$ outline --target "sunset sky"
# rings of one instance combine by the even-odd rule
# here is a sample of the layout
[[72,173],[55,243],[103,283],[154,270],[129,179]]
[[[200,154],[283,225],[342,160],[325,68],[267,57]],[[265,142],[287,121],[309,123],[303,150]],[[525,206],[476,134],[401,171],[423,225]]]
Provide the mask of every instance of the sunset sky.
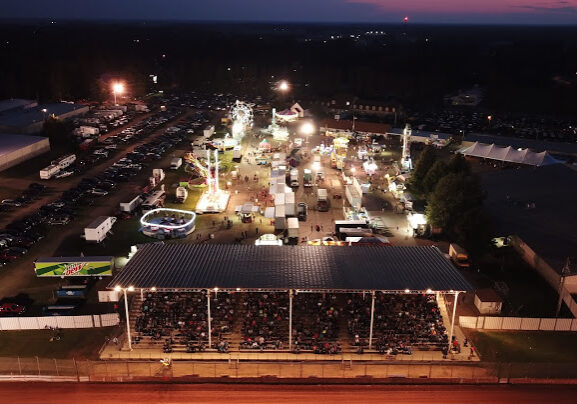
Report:
[[0,16],[4,18],[100,19],[165,20],[179,20],[202,21],[212,20],[247,21],[339,22],[399,22],[408,15],[411,23],[460,23],[525,24],[577,24],[577,0],[241,0],[0,0]]

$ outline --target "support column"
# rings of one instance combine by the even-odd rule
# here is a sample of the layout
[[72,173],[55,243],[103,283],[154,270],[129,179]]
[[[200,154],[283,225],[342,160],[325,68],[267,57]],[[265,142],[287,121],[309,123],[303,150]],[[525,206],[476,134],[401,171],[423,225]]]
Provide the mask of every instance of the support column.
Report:
[[454,334],[454,325],[458,300],[458,296],[460,292],[455,292],[454,299],[452,316],[451,320],[451,324],[449,338],[448,345],[449,343],[449,353],[451,349],[452,338]]
[[211,323],[211,309],[210,296],[210,292],[211,291],[207,290],[207,311],[208,319],[207,317],[208,333],[208,348],[210,349],[212,348]]
[[124,301],[125,305],[126,323],[127,331],[128,347],[131,352],[132,350],[132,345],[130,328],[129,317],[129,312],[127,296],[127,289],[125,288],[123,289],[124,293]]
[[140,297],[143,302],[144,299],[144,293],[142,287],[140,290]]
[[292,350],[292,316],[293,298],[293,289],[289,290],[289,350],[293,351]]
[[373,349],[372,348],[373,331],[374,323],[375,300],[376,298],[375,291],[372,291],[371,311],[370,322],[369,343],[369,349]]

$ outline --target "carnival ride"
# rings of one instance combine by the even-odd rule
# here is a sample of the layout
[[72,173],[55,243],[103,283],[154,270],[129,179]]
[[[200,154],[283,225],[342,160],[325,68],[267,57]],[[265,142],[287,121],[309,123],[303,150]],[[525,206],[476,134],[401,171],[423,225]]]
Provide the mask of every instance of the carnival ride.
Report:
[[218,213],[225,210],[230,196],[229,192],[219,188],[219,171],[218,150],[213,150],[214,162],[211,162],[211,152],[207,150],[206,168],[197,159],[196,163],[202,171],[206,173],[206,181],[207,189],[201,196],[197,204],[196,209],[196,213]]
[[245,135],[247,130],[252,129],[253,121],[253,111],[250,105],[244,102],[237,100],[231,108],[230,113],[230,117],[232,121],[232,134],[233,138],[237,140],[241,140]]
[[407,123],[403,131],[403,145],[402,152],[401,165],[402,169],[410,171],[413,167],[412,166],[412,162],[410,152],[410,139],[412,132],[411,125]]
[[271,124],[265,129],[260,130],[265,134],[272,135],[274,140],[280,141],[284,141],[288,140],[289,132],[287,128],[282,126],[278,126],[276,119],[276,110],[274,107],[272,110],[272,115]]
[[196,213],[190,211],[167,208],[158,208],[150,211],[143,215],[140,221],[142,226],[140,230],[146,236],[159,239],[184,238],[195,230]]

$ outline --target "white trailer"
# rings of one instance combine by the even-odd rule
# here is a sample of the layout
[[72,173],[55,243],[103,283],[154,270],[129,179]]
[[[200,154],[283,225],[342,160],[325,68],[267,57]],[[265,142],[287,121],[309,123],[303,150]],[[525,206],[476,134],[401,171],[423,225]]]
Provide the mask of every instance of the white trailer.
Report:
[[157,184],[163,181],[165,177],[165,174],[163,169],[153,169],[153,173],[152,171],[153,176],[156,180],[156,182]]
[[297,216],[296,215],[296,211],[295,194],[291,192],[292,193],[285,193],[285,213],[287,217]]
[[208,125],[203,131],[203,133],[204,137],[208,139],[209,138],[214,134],[215,130],[215,126],[213,125]]
[[61,158],[57,160],[56,164],[61,168],[59,169],[64,169],[68,167],[75,162],[76,158],[76,154],[69,154],[71,155],[66,155]]
[[275,207],[275,217],[274,221],[275,225],[275,230],[285,230],[286,228],[287,222],[286,224],[285,210],[284,205],[280,205]]
[[182,158],[172,158],[170,162],[170,169],[173,170],[177,170],[182,166],[183,160]]
[[186,188],[184,187],[177,187],[175,197],[176,195],[176,201],[179,203],[184,203],[186,200],[188,196],[188,192]]
[[128,202],[121,202],[120,205],[120,210],[121,212],[132,213],[136,208],[142,204],[143,200],[141,196],[142,195],[138,195]]
[[294,168],[290,170],[290,186],[293,187],[299,187],[299,173],[298,169]]
[[84,229],[84,237],[87,242],[92,242],[99,243],[103,241],[106,237],[112,228],[113,224],[116,222],[117,218],[112,216],[100,216],[92,222],[89,226]]
[[285,193],[277,193],[274,198],[274,202],[275,206],[280,206],[285,204]]
[[79,132],[83,135],[98,135],[99,133],[99,129],[95,127],[89,126],[80,126],[79,128]]
[[287,223],[288,237],[291,238],[299,238],[299,223],[298,218],[289,218],[287,219]]
[[319,189],[321,188],[317,189],[317,210],[321,212],[325,212],[329,210],[329,206],[328,193],[326,189]]
[[242,157],[242,149],[240,145],[238,145],[233,148],[233,154],[232,159],[236,161],[240,161]]
[[40,170],[40,179],[50,179],[60,172],[61,168],[57,165],[53,164]]

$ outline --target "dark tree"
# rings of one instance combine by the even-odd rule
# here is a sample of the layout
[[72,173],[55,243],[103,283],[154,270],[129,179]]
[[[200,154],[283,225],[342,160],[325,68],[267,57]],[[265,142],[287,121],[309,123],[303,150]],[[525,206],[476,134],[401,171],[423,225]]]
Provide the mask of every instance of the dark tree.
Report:
[[436,160],[436,153],[433,147],[427,146],[421,153],[416,163],[409,182],[409,189],[414,195],[419,197],[424,196],[425,192],[424,183],[424,179]]
[[471,175],[471,165],[462,154],[456,153],[452,158],[449,163],[447,167],[449,172],[456,173],[463,173],[467,175]]
[[428,201],[427,212],[428,222],[435,227],[442,227],[447,234],[451,236],[455,236],[455,226],[467,211],[474,208],[480,207],[483,199],[483,193],[479,182],[476,177],[463,174],[457,174],[451,173],[442,178],[437,184]]
[[438,159],[433,165],[424,178],[422,183],[423,187],[424,193],[428,195],[434,190],[436,185],[449,171],[446,163]]
[[43,135],[49,138],[51,145],[62,145],[66,144],[70,141],[69,137],[70,133],[70,129],[69,125],[65,122],[55,117],[51,116],[45,120],[43,127]]

